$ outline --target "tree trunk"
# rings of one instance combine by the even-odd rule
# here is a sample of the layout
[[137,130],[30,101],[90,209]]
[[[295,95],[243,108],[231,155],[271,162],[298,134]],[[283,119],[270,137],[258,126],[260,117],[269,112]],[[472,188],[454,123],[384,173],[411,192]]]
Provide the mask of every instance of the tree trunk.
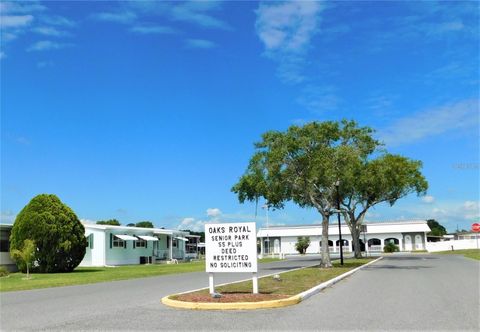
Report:
[[329,217],[329,215],[322,215],[322,235],[321,256],[321,260],[320,267],[323,268],[330,268],[332,267],[332,263],[331,263],[329,250],[328,239]]
[[358,259],[358,258],[362,258],[361,251],[360,240],[360,236],[359,225],[356,224],[352,225],[351,232],[353,245],[354,247],[354,257]]
[[[363,223],[366,211],[366,210],[361,213],[355,218],[355,217],[354,213],[349,216],[351,221],[351,230],[352,240],[354,247],[354,257],[357,258],[362,258],[361,252],[360,239],[360,227]],[[367,242],[363,245],[367,246]]]

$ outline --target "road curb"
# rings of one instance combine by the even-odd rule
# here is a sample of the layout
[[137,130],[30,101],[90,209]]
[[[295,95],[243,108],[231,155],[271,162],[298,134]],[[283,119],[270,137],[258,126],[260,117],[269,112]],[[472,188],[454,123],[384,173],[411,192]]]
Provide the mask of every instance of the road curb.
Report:
[[372,261],[338,276],[299,294],[284,299],[255,302],[244,302],[222,303],[190,302],[180,301],[171,299],[172,296],[183,294],[188,292],[164,296],[160,301],[165,305],[177,308],[195,310],[248,310],[284,307],[297,304],[320,292],[324,289],[331,286],[341,280],[347,277],[361,269],[370,265],[382,259],[384,257],[380,257]]
[[175,295],[169,295],[171,296],[166,296],[161,300],[163,304],[173,307],[177,308],[197,310],[246,310],[259,309],[276,308],[290,306],[298,303],[302,300],[299,295],[296,295],[288,298],[277,300],[264,301],[256,302],[243,302],[221,303],[190,302],[180,301],[170,299],[170,297]]
[[333,285],[339,281],[347,277],[361,269],[370,265],[384,258],[382,256],[374,260],[356,268],[336,277],[318,285],[314,287],[299,294],[297,295],[303,300],[307,299],[312,296],[318,293],[324,289]]

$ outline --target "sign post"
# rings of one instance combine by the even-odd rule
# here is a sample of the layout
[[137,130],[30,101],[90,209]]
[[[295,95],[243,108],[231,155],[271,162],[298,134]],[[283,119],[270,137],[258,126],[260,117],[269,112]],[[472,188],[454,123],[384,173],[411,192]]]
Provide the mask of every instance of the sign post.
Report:
[[[479,233],[480,231],[480,224],[478,223],[473,223],[472,226],[472,231],[475,233]],[[476,242],[477,249],[479,249],[479,245],[478,240],[479,235],[477,234],[475,234]]]
[[214,282],[214,273],[221,273],[225,272],[236,273],[252,272],[253,291],[254,295],[258,293],[257,260],[257,249],[256,226],[255,222],[245,222],[243,223],[211,223],[205,224],[205,244],[206,270],[209,274],[209,288],[210,294],[215,293]]

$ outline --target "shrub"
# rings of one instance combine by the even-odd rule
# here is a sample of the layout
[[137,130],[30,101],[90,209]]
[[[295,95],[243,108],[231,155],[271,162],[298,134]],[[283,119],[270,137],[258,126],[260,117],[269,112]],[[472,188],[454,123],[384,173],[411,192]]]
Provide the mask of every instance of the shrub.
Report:
[[399,247],[393,243],[391,242],[390,242],[386,244],[385,245],[383,249],[385,253],[399,252]]
[[305,254],[308,247],[309,247],[310,243],[310,238],[308,237],[299,237],[297,238],[297,242],[295,245],[296,250],[301,254]]
[[9,275],[9,272],[5,266],[0,266],[0,277],[4,277]]
[[[11,232],[10,241],[11,244],[10,248],[11,252],[16,249],[19,250],[23,249],[25,239],[29,239],[35,242],[36,246],[31,272],[70,272],[80,263],[85,254],[87,243],[85,236],[85,229],[75,214],[69,207],[62,203],[58,197],[54,195],[42,194],[33,198],[22,210],[17,216]],[[21,263],[17,262],[17,266],[22,272],[26,272],[26,265]]]
[[17,265],[26,266],[27,278],[29,278],[29,269],[34,258],[36,247],[35,242],[29,239],[25,239],[23,245],[24,246],[20,249],[22,250],[16,249],[12,249],[10,254],[11,254],[12,259],[14,259],[17,263]]

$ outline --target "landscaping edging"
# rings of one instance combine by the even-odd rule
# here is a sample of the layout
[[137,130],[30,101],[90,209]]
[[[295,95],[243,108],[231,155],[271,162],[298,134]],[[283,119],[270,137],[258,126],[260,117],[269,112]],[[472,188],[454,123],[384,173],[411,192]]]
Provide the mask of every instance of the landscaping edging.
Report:
[[382,259],[384,257],[380,257],[374,260],[327,281],[301,293],[284,299],[255,302],[244,302],[222,303],[190,302],[174,300],[169,298],[180,294],[174,294],[163,297],[161,302],[166,305],[177,308],[196,310],[242,310],[263,309],[284,307],[297,304],[328,287],[347,277],[361,269]]

